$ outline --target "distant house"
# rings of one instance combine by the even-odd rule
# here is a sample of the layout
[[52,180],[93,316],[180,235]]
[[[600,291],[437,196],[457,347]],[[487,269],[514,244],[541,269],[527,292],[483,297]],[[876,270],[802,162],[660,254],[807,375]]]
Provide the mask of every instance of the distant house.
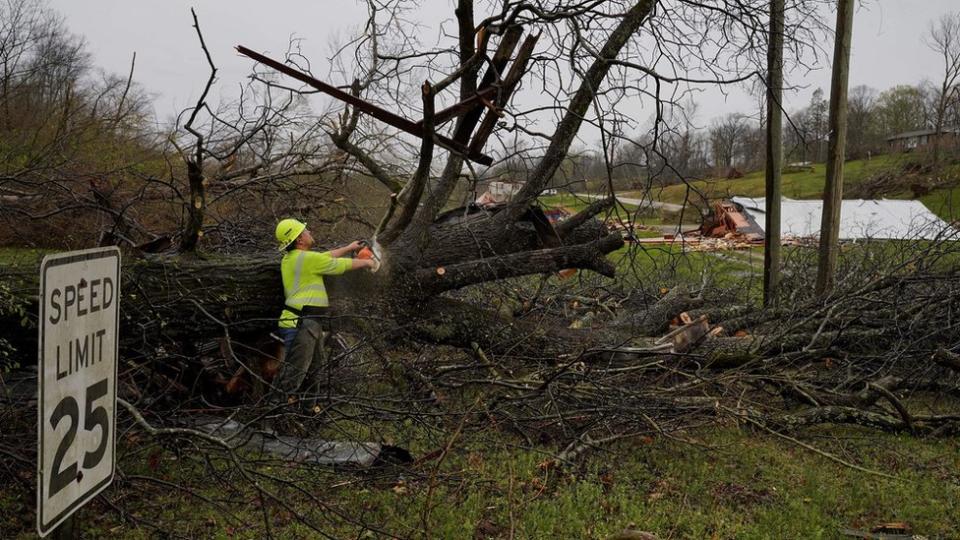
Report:
[[[520,191],[523,186],[523,183],[515,182],[491,181],[487,183],[485,191],[481,197],[483,203],[505,203]],[[558,189],[546,189],[541,192],[542,195],[554,195],[558,193]]]
[[891,151],[898,152],[907,152],[926,149],[935,141],[939,139],[941,146],[953,146],[960,142],[960,127],[944,127],[939,134],[933,129],[919,130],[900,133],[891,136],[886,139]]
[[[945,235],[955,240],[957,234],[949,225],[929,210],[922,202],[914,200],[843,200],[841,207],[840,240],[875,239],[935,239]],[[781,204],[781,235],[783,239],[819,237],[821,223],[822,200],[796,200],[783,198]],[[745,232],[735,228],[733,232],[754,233],[758,227],[762,233],[765,227],[766,202],[764,198],[733,197],[727,204],[732,206],[731,210],[738,212],[749,225]]]
[[503,202],[509,199],[519,192],[523,184],[508,182],[493,181],[488,184],[487,192],[495,199],[499,202]]

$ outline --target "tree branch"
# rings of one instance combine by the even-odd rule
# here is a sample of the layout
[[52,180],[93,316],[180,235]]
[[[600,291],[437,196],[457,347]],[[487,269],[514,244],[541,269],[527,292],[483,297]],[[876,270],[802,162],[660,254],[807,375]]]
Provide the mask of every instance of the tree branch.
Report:
[[[380,240],[383,244],[388,244],[397,238],[409,225],[417,209],[425,187],[429,180],[434,148],[434,124],[433,120],[434,108],[434,92],[429,82],[425,81],[422,86],[423,113],[423,138],[421,144],[419,163],[414,175],[397,197],[398,202],[401,206],[400,214],[394,224],[381,235]],[[426,230],[425,225],[417,228],[413,233],[421,237]]]
[[330,134],[332,142],[339,148],[354,158],[370,172],[372,176],[394,193],[399,193],[403,188],[404,184],[395,179],[377,162],[358,146],[349,141],[348,136],[344,137],[339,134]]
[[612,206],[616,201],[615,197],[611,196],[606,198],[596,200],[578,213],[555,226],[556,231],[561,240],[566,238],[576,229],[601,212]]
[[590,269],[608,277],[613,277],[616,268],[603,256],[624,246],[623,239],[618,235],[609,235],[603,238],[584,244],[517,253],[509,255],[482,259],[435,268],[423,269],[416,272],[414,278],[421,288],[420,293],[434,294],[478,283],[524,275],[546,273],[568,268],[579,268]]
[[656,0],[641,0],[626,13],[601,50],[600,54],[587,71],[563,118],[554,132],[548,149],[527,181],[511,202],[506,211],[500,213],[496,218],[507,223],[516,220],[530,203],[534,199],[540,194],[554,175],[563,161],[597,92],[619,53],[641,26],[656,4]]

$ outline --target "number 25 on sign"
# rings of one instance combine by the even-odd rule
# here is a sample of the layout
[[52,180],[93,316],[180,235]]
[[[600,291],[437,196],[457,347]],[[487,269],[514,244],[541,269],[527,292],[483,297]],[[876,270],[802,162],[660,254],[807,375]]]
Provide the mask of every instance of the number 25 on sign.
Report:
[[111,483],[115,468],[115,423],[120,277],[120,254],[118,248],[100,248],[46,256],[41,264],[40,279],[38,405],[38,533],[45,536]]

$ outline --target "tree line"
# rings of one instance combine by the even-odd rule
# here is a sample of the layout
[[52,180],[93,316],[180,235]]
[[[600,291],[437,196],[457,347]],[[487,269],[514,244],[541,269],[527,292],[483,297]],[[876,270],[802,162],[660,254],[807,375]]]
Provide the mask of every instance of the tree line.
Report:
[[[323,220],[349,228],[374,228],[376,216],[365,216],[349,203],[347,179],[371,179],[379,201],[398,189],[401,179],[412,172],[412,165],[396,158],[411,146],[362,119],[363,143],[385,158],[373,172],[355,154],[358,147],[336,130],[337,123],[313,114],[303,96],[270,83],[277,77],[260,68],[237,101],[216,105],[206,99],[216,68],[215,55],[210,56],[211,78],[197,103],[164,123],[154,120],[148,93],[134,82],[135,56],[128,76],[104,74],[92,65],[83,40],[71,34],[61,17],[39,0],[13,0],[0,7],[0,129],[0,219],[4,224],[0,244],[27,245],[52,241],[64,245],[88,245],[92,239],[102,244],[182,246],[189,250],[198,243],[240,250],[268,245],[269,222],[281,214],[326,208]],[[549,187],[586,189],[586,179],[624,189],[639,189],[697,178],[734,176],[763,167],[766,138],[762,111],[729,113],[700,126],[697,103],[688,101],[667,108],[643,136],[627,135],[626,122],[613,122],[595,148],[571,148],[552,176]],[[915,85],[900,85],[881,91],[862,84],[851,89],[848,99],[846,157],[855,160],[888,152],[887,137],[900,132],[960,126],[960,44],[960,14],[953,13],[933,22],[923,39],[932,52],[943,57],[943,72]],[[785,163],[825,161],[827,149],[827,102],[822,88],[813,90],[806,106],[788,112],[783,127]],[[529,139],[515,136],[514,142],[505,144],[502,162],[477,178],[526,179],[544,151]]]
[[[599,140],[596,146],[572,153],[554,183],[557,187],[588,188],[586,179],[610,179],[621,189],[644,188],[651,177],[654,184],[667,185],[693,178],[730,177],[764,168],[766,138],[762,110],[751,112],[732,112],[712,119],[707,126],[697,125],[698,105],[692,100],[681,105],[674,119],[657,133],[624,138],[614,152],[605,152]],[[847,159],[863,159],[890,152],[889,137],[906,132],[925,130],[941,131],[960,126],[960,12],[946,14],[931,23],[922,40],[941,61],[942,71],[916,84],[900,84],[881,91],[865,84],[852,87],[847,98],[847,136],[845,154]],[[815,88],[805,106],[787,111],[782,131],[785,163],[822,163],[827,159],[828,134],[828,103],[823,88]],[[504,162],[498,170],[502,177],[515,176],[525,170],[524,159],[517,157]]]
[[[163,120],[158,119],[148,90],[135,83],[136,55],[132,55],[129,73],[119,76],[95,68],[83,39],[71,33],[63,18],[42,0],[13,0],[0,4],[0,224],[0,245],[58,247],[116,245],[160,251],[174,247],[191,252],[202,239],[210,249],[247,250],[270,245],[269,228],[276,215],[321,208],[317,218],[340,224],[362,220],[337,191],[352,168],[325,135],[323,126],[298,93],[262,85],[255,75],[234,99],[215,103],[207,97],[215,85],[216,55],[207,52],[197,21],[198,53],[209,59],[210,79],[184,82],[204,90],[195,104]],[[298,189],[298,197],[284,196]]]

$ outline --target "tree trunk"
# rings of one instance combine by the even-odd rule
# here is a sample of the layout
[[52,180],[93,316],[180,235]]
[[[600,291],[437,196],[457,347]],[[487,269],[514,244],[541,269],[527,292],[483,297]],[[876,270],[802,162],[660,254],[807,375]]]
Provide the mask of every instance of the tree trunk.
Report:
[[782,71],[784,11],[784,0],[770,0],[770,33],[767,60],[767,130],[765,188],[766,206],[764,248],[764,272],[763,276],[764,306],[770,306],[775,303],[780,276],[781,224],[781,180],[782,158],[782,97],[783,75]]
[[190,194],[190,203],[188,207],[187,220],[183,229],[180,250],[187,253],[195,251],[203,232],[202,229],[206,205],[205,179],[201,165],[193,161],[187,161],[188,179]]
[[884,329],[869,330],[850,330],[843,332],[834,331],[828,332],[803,332],[786,335],[752,335],[744,337],[716,337],[704,340],[692,352],[704,358],[705,366],[714,369],[727,369],[741,367],[753,361],[785,354],[810,352],[810,360],[816,360],[821,357],[816,353],[830,347],[839,347],[849,351],[857,350],[858,346],[872,344],[885,335]]
[[823,200],[817,282],[817,293],[822,296],[828,294],[833,286],[837,257],[842,198],[844,157],[846,138],[847,95],[853,14],[855,6],[854,0],[839,0],[838,6],[829,113],[829,148],[826,172],[826,182]]
[[646,336],[658,336],[667,331],[670,321],[683,312],[701,306],[703,302],[702,298],[692,297],[686,287],[676,286],[652,305],[646,308],[635,303],[626,305],[627,309],[616,324],[628,328],[637,335]]
[[[428,243],[424,244],[415,235],[403,235],[385,248],[384,264],[389,272],[398,274],[400,280],[418,288],[417,293],[435,293],[485,281],[553,271],[565,268],[586,268],[610,276],[615,269],[603,256],[623,246],[620,235],[610,235],[603,224],[595,219],[587,220],[573,230],[559,229],[565,236],[558,238],[544,238],[531,221],[519,221],[505,225],[497,220],[495,215],[482,210],[478,213],[462,216],[443,216],[427,230]],[[405,276],[416,271],[415,279],[411,281]]]
[[[568,268],[586,268],[611,276],[615,269],[603,256],[624,244],[618,234],[595,237],[605,231],[597,221],[587,222],[567,238],[585,241],[542,250],[533,227],[518,227],[508,241],[484,246],[466,240],[491,234],[481,226],[492,222],[485,218],[469,226],[436,224],[431,233],[435,239],[424,260],[409,256],[399,246],[387,246],[384,269],[380,273],[357,272],[326,278],[331,301],[331,314],[349,325],[367,318],[384,322],[378,329],[365,322],[363,331],[379,334],[422,321],[433,329],[440,327],[434,317],[448,317],[459,322],[444,342],[468,346],[473,340],[485,348],[497,349],[502,343],[518,343],[524,333],[530,334],[531,350],[553,350],[550,339],[517,322],[504,322],[498,326],[515,325],[508,340],[495,335],[502,332],[464,323],[484,319],[470,307],[455,308],[453,303],[433,304],[440,293],[477,283]],[[267,332],[274,329],[284,302],[280,276],[280,256],[263,254],[241,257],[152,256],[140,259],[128,253],[123,262],[121,292],[121,347],[149,352],[156,347],[206,341],[230,335]],[[37,313],[37,276],[33,265],[10,277],[19,297],[27,299],[27,313]],[[18,332],[15,345],[25,351],[35,347],[35,331]],[[19,314],[0,314],[0,324],[16,329],[20,325]],[[437,331],[424,329],[413,334],[438,337]],[[569,350],[574,341],[566,340],[561,347]]]

